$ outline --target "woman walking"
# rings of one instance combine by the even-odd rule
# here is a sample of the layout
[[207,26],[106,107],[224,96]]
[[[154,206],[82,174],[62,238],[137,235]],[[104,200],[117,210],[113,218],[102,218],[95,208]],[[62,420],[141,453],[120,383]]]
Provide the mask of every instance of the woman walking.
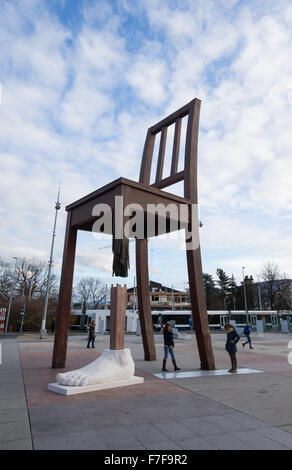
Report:
[[237,348],[236,344],[240,339],[240,337],[232,324],[227,323],[224,325],[224,329],[227,334],[227,339],[225,348],[226,350],[229,354],[231,361],[231,369],[228,370],[228,372],[233,373],[237,373],[237,360],[236,356]]
[[170,353],[174,367],[175,372],[176,371],[181,369],[177,366],[174,351],[174,345],[172,328],[170,323],[166,323],[166,324],[163,331],[164,339],[164,355],[162,371],[168,371],[166,368],[166,363],[168,355],[168,353]]
[[90,343],[92,343],[92,348],[95,348],[94,344],[95,338],[95,321],[92,321],[90,324],[89,330],[89,334],[87,348],[90,348]]

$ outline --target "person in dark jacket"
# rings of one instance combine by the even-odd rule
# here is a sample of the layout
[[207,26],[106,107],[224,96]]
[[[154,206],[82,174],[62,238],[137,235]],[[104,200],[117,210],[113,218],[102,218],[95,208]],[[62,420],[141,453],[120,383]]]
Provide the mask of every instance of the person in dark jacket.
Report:
[[55,328],[55,318],[53,317],[51,321],[51,333],[54,334]]
[[225,347],[226,351],[228,352],[231,360],[231,369],[227,372],[233,373],[237,373],[237,359],[236,357],[237,347],[236,345],[240,339],[240,337],[232,324],[227,323],[224,325],[224,329],[227,334],[227,339]]
[[94,344],[95,340],[95,321],[92,321],[90,324],[89,330],[89,334],[87,348],[90,348],[90,343],[92,343],[92,348],[95,348]]
[[250,349],[254,349],[251,343],[251,337],[250,339],[251,329],[250,324],[251,323],[247,322],[245,328],[244,326],[244,331],[243,331],[245,336],[246,336],[247,341],[244,343],[242,343],[243,349],[245,345],[249,343],[249,345]]
[[174,345],[172,328],[170,323],[166,323],[166,324],[163,330],[164,340],[164,355],[162,371],[168,371],[166,368],[166,363],[168,355],[168,353],[170,353],[174,367],[175,372],[176,371],[181,369],[177,366],[174,351]]

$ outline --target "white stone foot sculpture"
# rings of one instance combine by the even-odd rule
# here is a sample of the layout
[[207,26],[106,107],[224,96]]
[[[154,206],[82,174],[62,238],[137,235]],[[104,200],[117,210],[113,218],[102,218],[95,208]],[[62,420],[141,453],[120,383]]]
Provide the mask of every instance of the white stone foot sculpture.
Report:
[[125,380],[132,378],[134,375],[135,366],[131,354],[130,349],[116,350],[105,349],[101,356],[88,365],[77,370],[64,373],[57,374],[56,379],[60,385],[73,386],[84,386],[114,381]]

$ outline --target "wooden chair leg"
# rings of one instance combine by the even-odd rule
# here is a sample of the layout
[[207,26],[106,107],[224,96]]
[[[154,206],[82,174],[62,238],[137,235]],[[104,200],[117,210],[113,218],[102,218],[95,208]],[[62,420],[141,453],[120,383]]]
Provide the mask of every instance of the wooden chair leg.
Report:
[[202,271],[200,247],[192,250],[186,250],[189,282],[192,310],[192,314],[193,324],[196,335],[197,342],[201,364],[201,369],[206,370],[215,370],[215,362],[213,352],[209,325],[208,320],[203,280],[203,275]]
[[148,242],[147,238],[142,240],[136,240],[136,264],[137,286],[139,317],[141,325],[141,331],[144,350],[144,359],[148,361],[156,360],[156,355],[154,339],[152,318],[150,304],[149,280],[148,267]]
[[74,267],[76,243],[77,237],[77,229],[71,227],[71,212],[68,212],[63,257],[61,280],[60,285],[59,298],[56,319],[56,324],[54,346],[52,362],[52,368],[64,368],[66,361],[67,346],[68,332],[71,302]]

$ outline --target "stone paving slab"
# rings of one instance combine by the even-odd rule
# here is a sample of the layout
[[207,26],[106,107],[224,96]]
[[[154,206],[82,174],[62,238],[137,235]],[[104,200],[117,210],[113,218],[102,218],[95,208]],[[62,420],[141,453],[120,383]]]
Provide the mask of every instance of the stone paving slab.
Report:
[[258,432],[266,436],[283,445],[288,447],[290,450],[292,447],[292,435],[286,434],[288,433],[280,429],[276,429],[273,427],[264,427],[261,429],[257,429],[257,433]]
[[247,448],[247,444],[233,435],[228,433],[224,433],[220,432],[222,433],[213,434],[206,436],[207,441],[212,445],[218,449],[223,450],[246,450]]
[[29,424],[26,419],[22,421],[12,422],[4,422],[0,423],[0,442],[6,441],[10,441],[23,438],[29,438],[31,434],[30,432],[30,428]]
[[255,430],[251,430],[247,431],[238,431],[231,433],[236,439],[236,437],[241,441],[247,445],[250,449],[259,450],[287,450],[290,448],[277,442],[274,438],[263,436],[262,433]]
[[181,449],[188,450],[219,450],[219,447],[208,441],[206,438],[196,436],[191,438],[180,440],[177,442]]
[[7,441],[8,440],[0,442],[0,450],[32,450],[32,444],[31,437],[30,437],[26,439],[15,439]]
[[3,409],[0,410],[0,424],[13,422],[24,421],[28,419],[28,415],[26,403],[25,406],[17,407],[13,407],[11,408],[7,406]]
[[273,426],[287,428],[286,431],[291,433],[291,428],[290,428],[292,420],[292,406],[287,405],[285,404],[284,406],[275,408],[266,408],[257,410],[247,411],[247,413],[257,418],[265,421]]
[[33,448],[32,443],[30,425],[26,400],[22,371],[17,341],[14,339],[1,339],[2,351],[2,363],[0,366],[0,449],[28,450]]

